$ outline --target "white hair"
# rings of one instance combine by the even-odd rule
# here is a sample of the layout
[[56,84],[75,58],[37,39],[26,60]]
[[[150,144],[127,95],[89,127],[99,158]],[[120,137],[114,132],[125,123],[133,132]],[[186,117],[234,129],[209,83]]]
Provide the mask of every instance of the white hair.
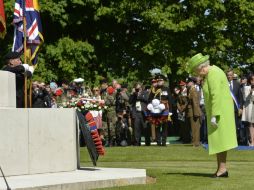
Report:
[[203,64],[198,65],[197,69],[203,69],[201,68],[206,67],[210,65],[210,61],[208,60],[202,63]]

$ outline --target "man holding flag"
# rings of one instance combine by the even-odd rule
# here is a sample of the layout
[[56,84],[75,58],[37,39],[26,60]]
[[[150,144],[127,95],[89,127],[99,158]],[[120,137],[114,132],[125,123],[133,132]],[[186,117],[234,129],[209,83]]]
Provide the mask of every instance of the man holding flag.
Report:
[[[21,77],[23,85],[19,88],[17,85],[17,89],[23,89],[24,91],[24,96],[22,96],[24,101],[17,106],[27,107],[27,77],[29,77],[29,73],[33,73],[35,64],[37,63],[37,54],[39,47],[43,41],[41,22],[39,13],[39,9],[38,0],[16,0],[15,4],[13,24],[14,24],[14,40],[12,50],[13,52],[24,53],[24,63],[26,63],[22,65],[26,67],[27,63],[34,65],[21,70],[25,72],[22,72],[23,76]],[[15,73],[16,77],[17,79],[17,73]],[[18,56],[16,59],[20,59]]]
[[[13,24],[14,24],[14,39],[12,51],[8,53],[5,57],[5,61],[6,65],[3,69],[4,70],[15,73],[16,77],[16,92],[17,100],[16,98],[18,108],[27,107],[27,77],[31,77],[34,70],[34,66],[37,62],[37,54],[39,47],[43,41],[43,37],[41,33],[42,29],[41,24],[39,12],[38,0],[16,0],[15,4]],[[0,19],[4,18],[2,12],[3,13],[2,5],[1,3],[0,12]],[[20,57],[24,51],[24,64],[21,63]],[[30,67],[27,63],[27,57],[28,58],[28,63],[34,64]],[[5,22],[0,21],[4,24],[5,27]]]
[[16,82],[16,107],[19,108],[24,108],[24,78],[27,77],[31,77],[34,70],[34,68],[33,67],[28,65],[29,64],[22,64],[20,59],[21,53],[17,52],[10,52],[5,55],[4,60],[6,65],[3,68],[3,70],[11,72],[15,74]]

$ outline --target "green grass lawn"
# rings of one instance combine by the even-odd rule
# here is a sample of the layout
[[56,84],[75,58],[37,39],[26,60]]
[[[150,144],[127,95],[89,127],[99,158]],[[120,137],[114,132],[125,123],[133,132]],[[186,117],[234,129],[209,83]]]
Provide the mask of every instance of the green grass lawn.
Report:
[[[112,147],[106,149],[106,155],[99,158],[97,166],[99,167],[122,168],[142,168],[147,170],[147,175],[156,178],[156,183],[144,185],[139,185],[123,187],[107,188],[108,189],[116,189],[147,190],[151,189],[184,190],[239,190],[254,189],[254,151],[243,151],[231,150],[228,154],[228,167],[230,178],[218,178],[216,179],[210,178],[211,174],[215,172],[216,166],[216,156],[209,156],[207,151],[203,148],[194,148],[190,145],[169,145],[166,147],[159,147],[155,146],[145,147],[146,146],[138,147]],[[87,167],[92,165],[89,157],[86,148],[81,148],[81,165]]]

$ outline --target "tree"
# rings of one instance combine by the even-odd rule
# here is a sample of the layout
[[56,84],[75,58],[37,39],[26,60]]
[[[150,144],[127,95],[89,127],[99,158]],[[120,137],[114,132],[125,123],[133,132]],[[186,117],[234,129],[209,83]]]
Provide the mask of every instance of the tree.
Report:
[[[153,68],[161,68],[168,76],[171,82],[175,82],[179,79],[188,75],[185,71],[187,60],[198,51],[210,55],[212,63],[220,66],[225,69],[229,67],[233,67],[239,70],[239,66],[246,65],[245,69],[253,70],[254,54],[254,38],[253,34],[254,22],[254,2],[246,0],[202,0],[198,1],[182,0],[163,1],[159,0],[144,0],[140,1],[120,0],[41,0],[41,12],[45,41],[39,56],[39,65],[35,73],[37,78],[45,81],[67,79],[71,80],[77,77],[84,77],[88,83],[93,83],[101,76],[124,79],[126,83],[133,80],[146,80],[149,76],[149,71]],[[11,46],[12,40],[12,27],[9,25],[7,38],[1,42],[1,52],[6,53]],[[9,24],[12,21],[13,0],[6,2],[6,11]]]

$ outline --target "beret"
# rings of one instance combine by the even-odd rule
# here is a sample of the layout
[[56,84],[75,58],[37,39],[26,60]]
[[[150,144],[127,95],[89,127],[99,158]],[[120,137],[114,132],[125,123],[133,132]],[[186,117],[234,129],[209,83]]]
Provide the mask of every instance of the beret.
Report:
[[8,52],[4,57],[5,60],[16,59],[16,58],[20,58],[20,57],[22,53],[20,52]]

